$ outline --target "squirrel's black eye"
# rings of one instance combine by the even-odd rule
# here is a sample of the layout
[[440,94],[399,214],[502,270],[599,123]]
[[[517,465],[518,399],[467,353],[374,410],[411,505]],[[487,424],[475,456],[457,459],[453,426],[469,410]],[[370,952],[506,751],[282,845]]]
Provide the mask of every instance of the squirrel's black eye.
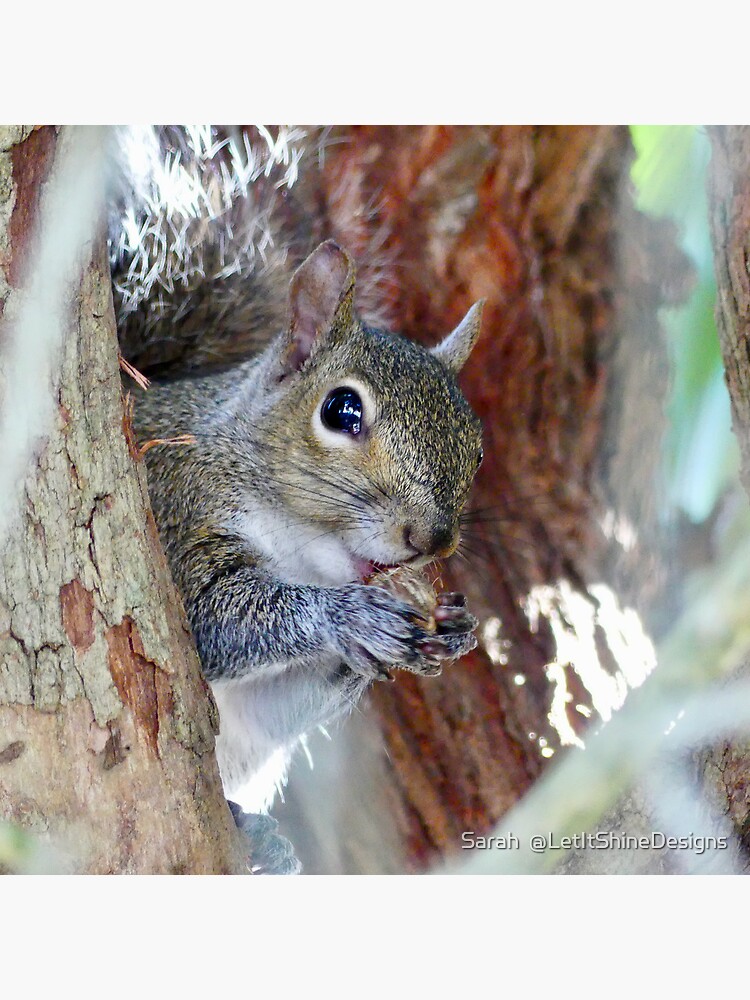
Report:
[[482,448],[480,448],[477,457],[476,465],[477,469],[481,466],[484,458],[484,453]]
[[363,407],[360,396],[352,388],[342,387],[333,390],[329,393],[321,408],[321,419],[324,426],[332,430],[350,434],[357,435],[361,432]]

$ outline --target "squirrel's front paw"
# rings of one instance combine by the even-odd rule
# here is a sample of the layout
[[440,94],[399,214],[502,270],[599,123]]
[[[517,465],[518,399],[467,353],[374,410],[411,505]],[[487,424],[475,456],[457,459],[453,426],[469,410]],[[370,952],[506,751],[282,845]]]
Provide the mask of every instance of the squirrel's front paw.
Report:
[[[352,670],[360,675],[376,679],[390,679],[389,667],[400,667],[419,674],[432,675],[440,673],[442,660],[456,658],[477,645],[471,632],[478,622],[466,610],[462,603],[440,604],[435,610],[436,630],[431,633],[424,618],[417,609],[378,587],[358,585],[336,591],[333,625],[337,647]],[[447,595],[453,598],[461,595]]]
[[388,668],[427,658],[420,653],[419,646],[429,635],[424,628],[426,624],[416,609],[377,586],[355,585],[332,592],[332,620],[334,641],[339,652],[353,671],[362,676],[374,679],[392,679]]
[[479,622],[466,608],[466,599],[462,593],[444,593],[438,596],[438,603],[433,614],[437,628],[419,646],[420,652],[430,667],[437,663],[437,669],[420,669],[421,663],[404,665],[405,669],[422,674],[439,674],[442,668],[442,661],[459,658],[476,647],[477,641],[474,631]]

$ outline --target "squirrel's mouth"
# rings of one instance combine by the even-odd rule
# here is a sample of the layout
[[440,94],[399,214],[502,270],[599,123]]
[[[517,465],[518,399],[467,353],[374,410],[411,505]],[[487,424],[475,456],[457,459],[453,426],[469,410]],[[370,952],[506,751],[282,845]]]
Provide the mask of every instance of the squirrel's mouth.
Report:
[[403,566],[421,562],[422,557],[418,552],[415,556],[411,556],[401,560],[400,562],[388,564],[372,560],[356,559],[356,567],[358,575],[363,583],[368,583],[376,576],[385,574],[396,570]]
[[374,577],[399,568],[402,563],[397,563],[389,564],[361,559],[356,559],[356,570],[362,582],[367,583]]

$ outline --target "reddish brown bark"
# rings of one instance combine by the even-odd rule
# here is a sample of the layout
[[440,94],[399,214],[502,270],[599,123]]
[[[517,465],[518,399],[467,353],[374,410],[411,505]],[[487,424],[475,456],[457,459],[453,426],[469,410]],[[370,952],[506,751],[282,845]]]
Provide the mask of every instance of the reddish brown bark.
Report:
[[[685,270],[670,233],[638,217],[631,204],[628,175],[633,153],[625,127],[363,127],[347,128],[322,178],[328,231],[367,259],[374,229],[387,232],[381,255],[394,264],[375,310],[407,335],[431,344],[456,324],[474,300],[485,297],[484,332],[461,380],[484,425],[486,455],[473,500],[485,521],[467,530],[465,559],[454,557],[441,576],[446,588],[464,590],[482,621],[501,619],[502,657],[490,658],[488,642],[435,680],[404,675],[373,693],[385,746],[380,783],[384,784],[390,823],[395,823],[412,869],[458,850],[462,830],[486,831],[533,784],[546,762],[539,749],[558,750],[560,742],[548,719],[553,688],[544,668],[555,658],[555,643],[544,617],[533,629],[523,605],[532,587],[565,580],[586,595],[586,582],[613,578],[612,547],[600,530],[605,498],[611,500],[610,475],[618,461],[630,472],[620,476],[625,494],[635,455],[645,480],[656,461],[663,394],[658,386],[663,349],[656,317],[658,307],[680,296]],[[640,425],[622,452],[620,444],[624,408],[634,404],[640,389],[654,412],[654,422]],[[591,697],[572,665],[565,667],[572,698],[566,709],[569,723],[580,732],[587,721],[575,705],[591,708]],[[632,346],[623,373],[618,346],[628,332]],[[615,669],[609,649],[597,638],[603,670]],[[628,556],[618,553],[620,575],[626,581]],[[658,574],[642,589],[659,586]],[[649,515],[640,524],[647,536]]]
[[20,287],[28,257],[29,245],[34,233],[42,185],[49,175],[56,145],[55,129],[51,126],[45,126],[31,132],[24,141],[13,146],[11,151],[13,183],[15,187],[15,198],[9,222],[9,241],[12,251],[3,265],[10,285],[16,288]]

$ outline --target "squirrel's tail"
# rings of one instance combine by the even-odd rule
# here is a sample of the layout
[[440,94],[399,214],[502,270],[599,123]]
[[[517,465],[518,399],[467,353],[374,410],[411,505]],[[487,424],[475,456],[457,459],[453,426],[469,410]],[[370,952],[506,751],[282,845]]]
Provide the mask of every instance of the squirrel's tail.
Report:
[[257,354],[285,322],[289,276],[320,235],[313,231],[315,213],[309,203],[315,184],[304,182],[304,175],[314,172],[327,139],[326,130],[244,128],[236,130],[211,126],[123,129],[118,135],[117,190],[109,220],[110,252],[116,312],[122,355],[145,374],[168,375],[227,366]]

